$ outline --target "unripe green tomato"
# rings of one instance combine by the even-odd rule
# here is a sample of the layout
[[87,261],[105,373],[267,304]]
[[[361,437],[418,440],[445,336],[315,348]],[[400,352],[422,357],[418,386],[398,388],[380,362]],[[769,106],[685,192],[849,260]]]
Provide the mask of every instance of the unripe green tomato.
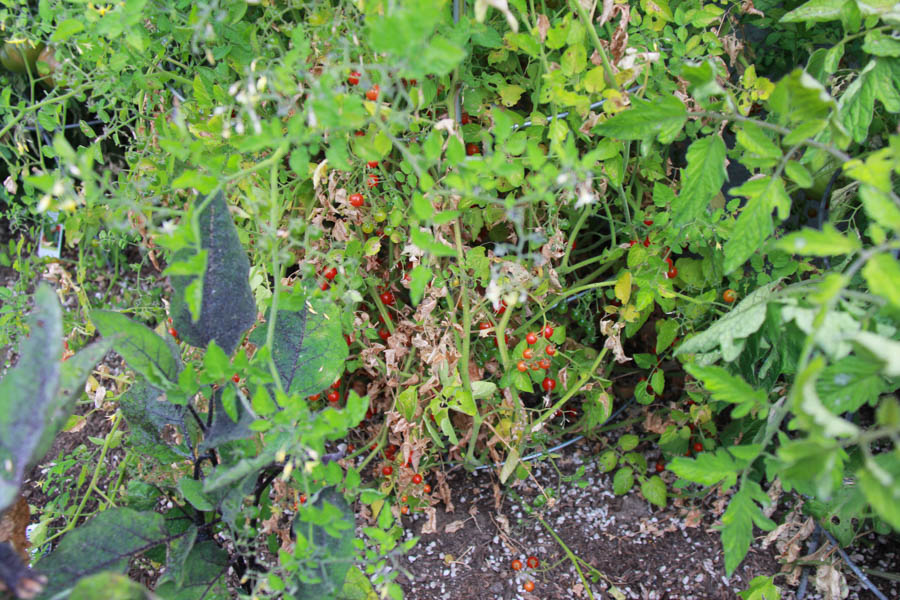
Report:
[[374,225],[370,222],[364,222],[362,225],[362,231],[366,234],[371,234],[374,230]]
[[403,234],[399,231],[394,231],[390,236],[391,241],[396,244],[400,243],[403,239]]
[[390,214],[390,224],[395,227],[399,226],[403,221],[403,212],[398,209],[394,209]]
[[387,219],[387,215],[385,211],[381,209],[375,211],[374,215],[373,215],[376,222],[382,222],[386,220]]
[[37,75],[36,66],[38,58],[44,48],[43,42],[35,45],[28,41],[18,43],[5,42],[0,50],[0,63],[8,70],[20,74],[25,74],[30,70],[32,74]]
[[384,235],[389,236],[390,236],[395,232],[395,228],[391,225],[387,225],[383,227],[383,231]]

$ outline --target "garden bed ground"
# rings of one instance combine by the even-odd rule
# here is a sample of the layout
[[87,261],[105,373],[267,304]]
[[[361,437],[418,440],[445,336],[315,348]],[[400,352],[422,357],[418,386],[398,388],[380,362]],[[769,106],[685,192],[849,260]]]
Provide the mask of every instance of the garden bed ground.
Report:
[[[531,477],[506,490],[491,470],[471,474],[459,469],[447,474],[450,505],[442,501],[435,505],[436,534],[420,534],[427,518],[422,513],[402,518],[409,536],[420,535],[420,541],[408,555],[396,557],[394,568],[401,573],[398,580],[410,600],[575,599],[590,597],[573,563],[575,555],[583,561],[582,572],[589,583],[593,573],[603,577],[590,583],[594,598],[685,599],[736,598],[753,577],[780,571],[774,545],[763,548],[761,531],[743,563],[730,579],[725,577],[720,537],[712,527],[725,506],[726,498],[714,492],[687,502],[671,500],[665,509],[653,508],[634,491],[618,498],[612,492],[611,476],[600,472],[594,459],[611,441],[582,441],[533,466]],[[88,415],[83,427],[75,432],[61,434],[46,459],[33,469],[23,489],[35,522],[50,498],[39,486],[47,464],[83,445],[94,449],[89,437],[102,438],[109,430],[113,405],[90,410],[93,406],[83,403],[77,412]],[[866,534],[849,553],[858,566],[890,574],[900,572],[900,546],[896,538]],[[541,516],[553,533],[522,508],[544,490],[555,497],[555,502],[542,508]],[[838,569],[847,574],[848,598],[868,599],[877,597],[864,588],[844,565]],[[900,583],[895,579],[873,578],[873,582],[889,598],[900,598]],[[150,586],[159,573],[144,564],[129,574]],[[524,561],[530,556],[537,557],[541,565],[516,572],[510,566],[513,559]],[[123,453],[121,449],[109,453],[107,474],[114,473]],[[810,568],[808,599],[829,597],[815,590],[814,570]],[[3,284],[12,285],[16,272],[3,268]],[[641,406],[632,406],[619,420],[638,417]],[[798,597],[796,588],[782,590],[784,599]],[[522,591],[525,581],[534,581],[534,592]],[[585,469],[579,478],[570,477],[581,465]],[[70,475],[77,476],[80,465],[73,466]],[[554,536],[569,548],[570,556]],[[99,489],[108,489],[101,479]]]

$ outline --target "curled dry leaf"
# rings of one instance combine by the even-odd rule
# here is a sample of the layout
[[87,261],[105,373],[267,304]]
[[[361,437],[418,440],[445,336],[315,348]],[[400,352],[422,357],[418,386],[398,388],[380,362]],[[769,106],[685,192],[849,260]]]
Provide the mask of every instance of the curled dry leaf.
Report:
[[612,351],[616,362],[623,363],[631,361],[631,359],[625,355],[620,338],[620,332],[624,325],[623,323],[615,323],[611,320],[601,320],[600,324],[601,334],[607,337],[603,345]]
[[743,0],[741,4],[741,13],[748,14],[763,17],[765,16],[763,12],[755,8],[753,0]]
[[539,34],[539,38],[542,44],[546,40],[547,34],[550,28],[550,23],[549,19],[546,15],[542,14],[538,16],[537,28]]
[[465,520],[456,520],[446,525],[444,529],[444,533],[450,534],[454,533],[464,528],[465,524]]
[[436,510],[433,506],[424,508],[425,518],[425,522],[422,527],[421,532],[422,535],[429,534],[437,534],[436,517]]
[[447,484],[446,475],[441,471],[436,471],[435,474],[437,482],[437,490],[438,494],[445,504],[445,510],[448,514],[454,512],[455,508],[453,504],[449,485]]
[[617,64],[624,54],[628,44],[628,34],[627,30],[630,17],[630,9],[628,5],[617,4],[613,9],[610,18],[614,18],[616,15],[620,16],[619,23],[612,35],[609,50],[614,64]]

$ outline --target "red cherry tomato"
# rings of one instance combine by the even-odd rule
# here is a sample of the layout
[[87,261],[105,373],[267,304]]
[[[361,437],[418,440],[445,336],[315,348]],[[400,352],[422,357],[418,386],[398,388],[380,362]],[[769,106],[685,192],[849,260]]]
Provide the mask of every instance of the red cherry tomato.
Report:
[[517,367],[518,371],[522,372],[526,372],[528,370],[528,366],[524,360],[520,360],[517,364]]
[[511,563],[511,567],[514,571],[518,571],[522,569],[523,567],[523,563],[518,559],[514,559]]
[[231,378],[234,383],[238,383],[240,382],[240,378],[239,374],[235,373]]
[[380,329],[378,333],[379,337],[385,342],[389,339],[390,335],[389,331],[385,329]]
[[530,345],[534,345],[537,341],[537,335],[531,332],[529,332],[526,336],[525,341]]
[[336,268],[335,267],[331,267],[331,268],[326,269],[323,274],[324,277],[330,281],[334,280],[338,272]]
[[466,152],[468,156],[480,155],[482,153],[480,148],[478,144],[472,143],[468,143],[466,146]]
[[390,291],[386,291],[381,293],[379,297],[384,304],[389,306],[395,304],[395,297]]
[[340,393],[336,390],[330,390],[327,395],[327,400],[332,403],[337,403],[340,399]]
[[370,189],[376,186],[380,183],[380,177],[376,174],[369,174],[367,177],[367,185]]
[[415,473],[412,477],[412,482],[417,485],[422,483],[423,478],[422,478],[421,474]]
[[379,162],[377,161],[369,161],[368,160],[367,165],[369,168],[377,168],[379,164]]
[[539,561],[536,557],[532,556],[527,559],[526,563],[529,568],[537,568],[539,565]]
[[533,356],[533,350],[530,348],[525,348],[522,353],[523,358],[528,360],[532,358]]
[[393,469],[392,467],[388,465],[389,466],[385,466],[382,468],[382,472],[384,476],[389,476],[393,473]]
[[380,88],[378,84],[374,84],[373,87],[366,91],[365,95],[368,100],[373,101],[377,100],[380,92]]
[[736,299],[736,292],[732,289],[726,289],[723,293],[723,300],[727,303],[733,303]]
[[358,193],[354,193],[349,196],[349,203],[353,206],[358,208],[363,206],[364,202],[364,198],[362,194]]
[[556,382],[554,378],[546,377],[542,383],[542,388],[547,392],[551,392],[556,386]]
[[554,328],[549,325],[546,325],[543,329],[543,334],[546,339],[548,339],[552,337],[554,332]]
[[352,71],[349,76],[347,80],[350,85],[358,85],[360,79],[361,74],[357,71]]

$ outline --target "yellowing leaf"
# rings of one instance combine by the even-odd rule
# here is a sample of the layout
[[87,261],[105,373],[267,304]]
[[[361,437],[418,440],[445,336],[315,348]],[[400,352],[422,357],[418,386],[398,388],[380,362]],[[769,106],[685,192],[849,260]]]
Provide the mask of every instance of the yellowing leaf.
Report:
[[615,285],[615,295],[623,304],[627,304],[631,297],[632,277],[630,271],[624,271],[619,277]]

